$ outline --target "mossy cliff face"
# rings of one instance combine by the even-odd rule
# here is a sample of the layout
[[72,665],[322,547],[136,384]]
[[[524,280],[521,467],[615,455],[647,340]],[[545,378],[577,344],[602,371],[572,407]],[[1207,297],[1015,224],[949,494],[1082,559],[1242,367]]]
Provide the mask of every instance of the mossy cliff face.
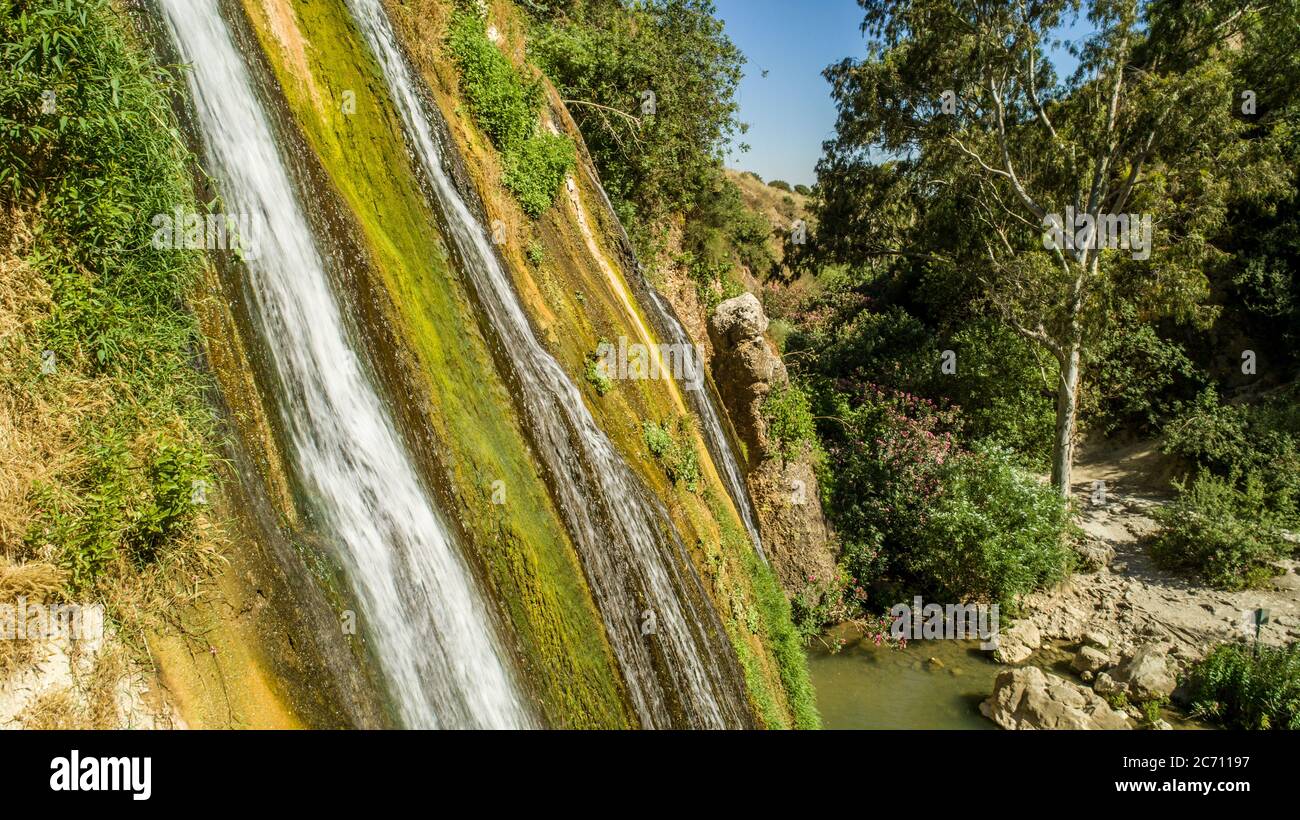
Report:
[[[381,75],[341,0],[242,0],[226,5],[228,21],[244,42],[285,142],[282,153],[309,202],[313,228],[330,253],[331,274],[401,430],[496,607],[536,713],[551,726],[620,728],[635,725],[629,698],[578,557],[532,445],[501,355],[447,246],[445,224],[423,190]],[[453,3],[408,0],[386,4],[405,48],[448,126],[463,192],[505,236],[498,249],[541,341],[583,391],[583,401],[643,482],[662,500],[719,614],[744,678],[751,711],[767,727],[812,727],[818,723],[800,647],[772,572],[759,560],[701,438],[680,385],[670,380],[615,380],[603,386],[590,378],[591,355],[601,340],[657,343],[626,248],[569,116],[548,84],[537,128],[573,139],[579,164],[536,219],[503,184],[503,160],[469,115],[455,65],[443,48]],[[201,321],[234,441],[228,506],[238,523],[230,568],[219,585],[234,618],[213,610],[193,616],[222,624],[206,656],[190,643],[172,641],[163,675],[188,721],[196,725],[385,725],[391,722],[362,639],[339,635],[338,619],[349,606],[346,583],[313,543],[295,511],[295,487],[281,463],[272,397],[258,392],[268,381],[261,341],[235,309],[241,289],[235,266],[208,284],[214,300]],[[498,3],[488,11],[502,50],[523,73],[524,22],[509,3]],[[670,432],[680,464],[650,452],[647,424]],[[238,706],[221,712],[221,694],[234,676],[239,670]],[[306,615],[290,613],[298,599],[307,602]]]
[[[481,204],[486,222],[505,235],[497,246],[541,341],[582,389],[590,411],[643,481],[663,500],[720,613],[745,675],[751,704],[765,726],[814,726],[817,720],[803,659],[783,598],[768,568],[758,559],[684,399],[682,386],[670,379],[615,379],[605,382],[591,377],[590,360],[601,341],[645,344],[653,351],[659,340],[636,294],[638,281],[615,218],[607,206],[575,126],[554,90],[543,81],[546,101],[538,127],[567,135],[578,147],[578,165],[540,217],[531,219],[503,182],[502,158],[470,115],[456,63],[444,44],[457,4],[432,0],[385,2],[396,30],[444,117],[472,194]],[[536,72],[523,61],[526,27],[521,13],[509,2],[489,4],[485,29],[492,33],[494,43],[526,79]],[[649,451],[646,423],[675,431],[677,452],[694,451],[699,476],[686,479]]]
[[319,229],[348,261],[338,278],[348,289],[362,335],[397,416],[449,518],[455,522],[514,641],[520,667],[544,719],[555,726],[618,727],[629,725],[624,692],[574,553],[512,413],[509,388],[497,374],[487,340],[480,334],[471,302],[450,266],[444,236],[420,189],[381,80],[342,3],[291,3],[284,0],[248,0],[243,6],[293,127],[307,148],[300,162],[312,188],[314,210],[333,213]]

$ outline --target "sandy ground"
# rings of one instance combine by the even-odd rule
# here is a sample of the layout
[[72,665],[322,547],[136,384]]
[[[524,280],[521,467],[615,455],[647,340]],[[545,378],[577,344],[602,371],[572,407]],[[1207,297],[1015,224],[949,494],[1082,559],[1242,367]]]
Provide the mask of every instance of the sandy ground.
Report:
[[[1170,469],[1152,441],[1128,443],[1101,442],[1081,448],[1072,480],[1081,526],[1100,551],[1114,550],[1108,564],[1093,572],[1080,572],[1056,590],[1029,598],[1028,615],[1046,639],[1080,640],[1085,632],[1100,632],[1110,638],[1112,653],[1123,653],[1138,645],[1157,642],[1168,643],[1175,658],[1185,662],[1201,657],[1216,643],[1254,637],[1253,613],[1256,608],[1270,609],[1272,622],[1261,629],[1260,641],[1269,644],[1284,644],[1300,639],[1300,577],[1295,560],[1278,562],[1279,572],[1268,588],[1235,592],[1218,591],[1156,568],[1145,550],[1144,539],[1157,529],[1150,510],[1170,498]],[[1093,503],[1100,486],[1095,482],[1104,482],[1105,503]]]

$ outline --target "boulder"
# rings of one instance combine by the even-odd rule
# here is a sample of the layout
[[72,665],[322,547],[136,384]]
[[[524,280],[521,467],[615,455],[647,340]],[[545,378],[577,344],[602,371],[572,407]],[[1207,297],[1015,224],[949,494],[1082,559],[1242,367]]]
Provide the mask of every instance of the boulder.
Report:
[[1070,663],[1076,671],[1095,674],[1110,665],[1110,658],[1106,653],[1092,646],[1083,646]]
[[1136,650],[1133,655],[1116,669],[1113,676],[1117,682],[1127,684],[1130,698],[1139,701],[1157,700],[1168,697],[1176,688],[1177,682],[1172,666],[1169,662],[1167,648],[1161,644],[1148,644]]
[[722,337],[733,346],[745,341],[762,335],[768,329],[768,320],[758,299],[751,293],[746,293],[724,301],[719,304],[711,321],[711,332]]
[[1131,725],[1126,717],[1112,708],[1103,698],[1091,690],[1030,665],[1023,668],[1004,670],[996,679],[993,694],[980,705],[981,713],[1005,729],[1129,729]]
[[1096,630],[1087,630],[1083,636],[1083,642],[1088,645],[1103,650],[1109,650],[1111,647],[1111,641],[1108,635],[1103,632]]
[[1026,619],[1019,621],[997,637],[997,648],[994,653],[994,659],[1000,663],[1011,664],[1019,663],[1025,660],[1037,649],[1041,647],[1042,639],[1040,631],[1032,621]]
[[1114,693],[1126,693],[1128,689],[1127,683],[1122,683],[1116,682],[1112,676],[1106,672],[1101,672],[1097,674],[1093,687],[1096,692],[1103,695]]

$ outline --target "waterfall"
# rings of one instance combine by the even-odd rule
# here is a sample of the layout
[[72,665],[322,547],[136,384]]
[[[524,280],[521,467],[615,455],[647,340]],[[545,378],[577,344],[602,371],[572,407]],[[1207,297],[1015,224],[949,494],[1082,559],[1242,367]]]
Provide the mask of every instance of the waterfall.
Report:
[[[686,391],[693,408],[701,421],[701,426],[710,454],[724,481],[760,558],[766,562],[756,518],[748,491],[730,440],[723,426],[707,376],[701,373],[702,383],[699,390]],[[653,310],[657,330],[672,343],[687,349],[691,344],[690,338],[673,312],[653,286],[643,280],[642,284]],[[705,364],[701,361],[699,365],[703,370]]]
[[489,611],[394,429],[393,421],[349,341],[339,303],[331,291],[326,267],[278,150],[271,125],[215,0],[158,0],[181,60],[193,65],[187,77],[209,165],[229,210],[260,222],[245,262],[251,313],[270,351],[280,393],[280,413],[297,472],[361,606],[360,623],[372,645],[403,724],[412,727],[521,727],[533,723],[498,647]]
[[423,99],[400,48],[380,0],[346,0],[380,66],[416,158],[427,177],[431,193],[448,224],[454,250],[520,385],[520,401],[574,542],[640,722],[647,727],[731,727],[752,725],[740,668],[718,616],[664,507],[633,474],[591,415],[574,383],[537,339],[508,276],[493,251],[484,228],[475,219],[444,168],[442,149],[431,122],[439,113]]

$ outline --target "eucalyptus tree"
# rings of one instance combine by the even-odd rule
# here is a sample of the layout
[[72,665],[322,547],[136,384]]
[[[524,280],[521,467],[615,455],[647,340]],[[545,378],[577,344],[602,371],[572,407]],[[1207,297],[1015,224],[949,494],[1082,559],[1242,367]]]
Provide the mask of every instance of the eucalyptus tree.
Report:
[[[1226,204],[1241,186],[1282,186],[1289,173],[1269,140],[1249,138],[1267,89],[1244,87],[1234,70],[1241,60],[1243,38],[1259,31],[1259,20],[1294,2],[1194,0],[858,0],[865,11],[866,59],[839,62],[825,71],[840,112],[835,133],[819,166],[819,230],[814,245],[821,259],[855,263],[889,257],[943,275],[971,277],[984,306],[1059,363],[1051,479],[1062,496],[1069,496],[1083,362],[1117,308],[1127,302],[1149,320],[1162,316],[1208,320],[1206,268],[1220,255],[1208,239],[1224,221]],[[1057,47],[1077,58],[1077,71],[1058,78],[1051,56]],[[1088,33],[1079,42],[1061,43],[1060,32],[1082,20]]]

